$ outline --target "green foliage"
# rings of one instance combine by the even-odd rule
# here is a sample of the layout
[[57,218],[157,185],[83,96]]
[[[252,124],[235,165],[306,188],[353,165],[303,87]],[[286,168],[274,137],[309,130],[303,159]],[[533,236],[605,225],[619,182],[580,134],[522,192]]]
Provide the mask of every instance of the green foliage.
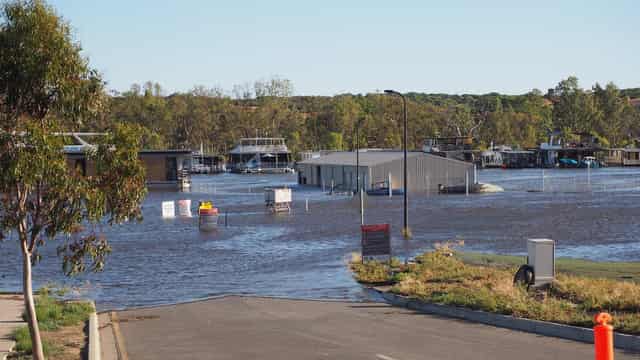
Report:
[[[32,345],[31,338],[28,327],[24,326],[26,327],[21,327],[13,331],[12,337],[16,343],[14,350],[19,353],[27,354],[27,355],[32,353]],[[58,349],[54,348],[46,339],[43,343],[43,349],[45,356],[49,356],[56,353]]]
[[631,98],[640,98],[640,88],[628,88],[630,89],[625,89],[621,90],[621,95],[624,96]]
[[84,257],[91,258],[91,270],[102,270],[104,257],[110,250],[105,239],[97,234],[94,227],[105,219],[110,224],[141,218],[140,204],[145,193],[143,168],[137,157],[140,149],[140,126],[109,122],[109,133],[87,157],[96,164],[96,175],[83,177],[70,170],[63,149],[64,139],[54,133],[79,125],[81,119],[96,124],[97,114],[102,110],[103,84],[98,73],[89,67],[87,59],[80,56],[81,46],[72,38],[70,25],[57,15],[51,7],[41,0],[16,0],[3,3],[0,10],[0,48],[4,49],[0,61],[0,169],[0,241],[10,231],[17,231],[23,254],[35,263],[40,258],[38,250],[45,242],[61,234],[68,237],[60,250],[64,257],[65,272],[71,274],[85,270]]
[[329,138],[327,142],[327,148],[333,150],[342,150],[343,138],[341,133],[335,132],[331,132],[327,134]]
[[[295,154],[299,151],[313,149],[352,149],[355,143],[355,124],[360,121],[360,147],[397,148],[401,147],[402,121],[402,103],[399,99],[379,94],[356,95],[344,94],[331,97],[309,96],[300,97],[288,96],[290,81],[276,78],[271,80],[258,82],[253,86],[246,84],[234,88],[235,99],[225,96],[223,91],[199,87],[188,93],[180,93],[164,96],[159,84],[134,85],[132,90],[112,97],[107,115],[100,121],[86,124],[84,129],[101,131],[111,123],[120,121],[142,125],[148,134],[144,136],[144,147],[199,148],[201,143],[212,152],[224,154],[242,137],[265,136],[284,136]],[[524,95],[505,95],[494,93],[482,95],[408,94],[409,149],[421,149],[425,138],[436,136],[455,136],[473,134],[477,148],[487,148],[491,142],[525,148],[531,148],[548,139],[551,130],[563,130],[567,136],[576,132],[591,132],[600,136],[614,146],[625,144],[638,135],[639,111],[630,105],[622,92],[610,84],[601,91],[595,86],[593,90],[581,89],[575,77],[562,81],[546,95],[535,89]],[[256,96],[263,93],[273,93],[277,96]]]
[[72,274],[85,270],[84,258],[88,256],[91,260],[91,269],[97,271],[102,269],[105,256],[110,250],[105,238],[96,232],[95,225],[106,219],[110,223],[120,223],[129,219],[141,219],[140,204],[144,196],[144,170],[137,157],[140,146],[139,135],[134,126],[117,125],[113,131],[99,143],[95,152],[89,154],[89,159],[96,164],[96,176],[81,177],[69,169],[63,150],[62,138],[51,134],[56,129],[51,126],[45,129],[37,122],[23,121],[24,132],[19,134],[6,132],[0,133],[0,163],[5,170],[0,175],[0,193],[5,194],[0,200],[0,233],[4,234],[14,229],[19,229],[20,241],[24,241],[36,262],[39,258],[38,249],[49,239],[55,239],[58,234],[68,235],[67,240],[58,250],[62,255],[66,274]]
[[88,60],[80,55],[81,46],[73,39],[71,26],[57,15],[53,9],[42,0],[15,0],[2,3],[0,11],[0,47],[2,51],[0,58],[0,126],[5,130],[20,127],[19,120],[24,117],[36,120],[43,120],[49,117],[56,117],[71,125],[95,116],[103,107],[103,82],[99,74],[88,66]]
[[[61,327],[68,326],[77,325],[87,321],[89,316],[94,310],[92,304],[85,302],[62,302],[46,294],[42,294],[36,300],[36,312],[40,329],[46,331],[54,331]],[[23,317],[26,321],[26,314],[23,314]]]

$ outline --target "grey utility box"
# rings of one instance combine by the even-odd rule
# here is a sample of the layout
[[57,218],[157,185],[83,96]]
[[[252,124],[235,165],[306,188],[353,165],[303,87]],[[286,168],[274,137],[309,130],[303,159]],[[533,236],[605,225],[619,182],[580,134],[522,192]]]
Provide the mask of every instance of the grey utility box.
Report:
[[548,239],[528,239],[527,243],[528,257],[528,265],[534,268],[535,280],[534,286],[540,286],[553,282],[555,275],[555,244],[554,240]]

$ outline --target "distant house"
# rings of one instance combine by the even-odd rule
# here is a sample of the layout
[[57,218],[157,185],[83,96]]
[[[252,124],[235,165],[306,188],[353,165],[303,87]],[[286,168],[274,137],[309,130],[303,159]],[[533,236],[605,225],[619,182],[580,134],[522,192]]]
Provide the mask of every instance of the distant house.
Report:
[[[313,158],[299,162],[297,166],[299,184],[336,189],[346,191],[354,191],[358,189],[357,178],[359,173],[361,183],[365,191],[388,186],[388,181],[391,177],[391,189],[403,189],[403,152],[386,150],[367,150],[359,152],[359,163],[357,167],[355,152],[334,152],[317,158]],[[470,184],[475,183],[473,164],[422,152],[408,152],[408,192],[418,192],[437,191],[440,185],[451,186],[464,185],[468,175]]]
[[[191,150],[143,150],[139,152],[139,157],[145,168],[146,183],[149,188],[158,187],[181,188],[189,187],[190,183],[190,178],[189,171],[192,153]],[[90,139],[97,136],[104,136],[104,134],[98,133],[61,133],[60,136],[63,136],[70,140],[71,144],[65,145],[64,149],[69,167],[84,176],[90,176],[96,173],[95,164],[87,158],[87,154],[95,147],[90,143]]]

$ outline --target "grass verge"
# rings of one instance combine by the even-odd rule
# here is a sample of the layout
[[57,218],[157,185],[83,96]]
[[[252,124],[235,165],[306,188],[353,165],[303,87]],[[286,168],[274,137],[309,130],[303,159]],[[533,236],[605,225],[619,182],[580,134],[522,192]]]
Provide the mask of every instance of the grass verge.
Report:
[[[80,353],[85,344],[84,325],[90,314],[94,311],[92,304],[84,302],[66,302],[58,300],[52,297],[45,291],[36,298],[36,312],[43,342],[43,350],[47,358],[52,360],[57,359],[63,360],[72,359],[80,359]],[[15,330],[13,334],[16,345],[14,353],[10,355],[9,359],[14,360],[31,359],[32,345],[30,334],[26,326]],[[26,313],[22,316],[26,321]],[[74,356],[77,352],[78,356]]]
[[[360,264],[352,262],[350,266],[357,280],[364,283],[379,282],[393,282],[392,292],[418,299],[425,302],[456,306],[525,318],[571,325],[589,327],[593,326],[593,315],[600,311],[606,311],[612,314],[616,331],[640,336],[640,283],[605,277],[596,277],[600,273],[595,271],[589,276],[578,276],[568,272],[561,272],[557,274],[556,280],[548,290],[530,290],[513,284],[513,279],[517,266],[524,263],[523,258],[484,258],[480,256],[471,257],[447,248],[442,248],[416,257],[416,262],[397,268],[387,263],[375,262]],[[579,270],[578,265],[584,266],[582,262],[566,263]]]
[[[588,277],[599,278],[617,279],[632,280],[636,282],[640,282],[640,262],[598,262],[580,259],[564,258],[556,258],[556,272]],[[465,263],[475,265],[510,266],[518,266],[526,263],[526,256],[501,255],[469,252],[456,252],[455,255]]]

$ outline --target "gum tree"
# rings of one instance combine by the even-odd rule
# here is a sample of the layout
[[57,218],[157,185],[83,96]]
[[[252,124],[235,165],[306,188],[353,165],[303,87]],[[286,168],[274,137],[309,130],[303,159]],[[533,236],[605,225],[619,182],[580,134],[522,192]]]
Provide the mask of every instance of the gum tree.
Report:
[[0,240],[7,239],[11,233],[16,234],[23,260],[23,286],[26,314],[33,345],[33,359],[44,359],[35,309],[32,287],[32,267],[40,258],[40,249],[50,240],[61,240],[58,251],[63,260],[63,271],[69,275],[87,270],[102,271],[105,257],[110,251],[107,241],[96,229],[96,225],[105,222],[112,224],[141,218],[140,204],[144,196],[144,171],[137,157],[140,144],[137,129],[122,125],[116,126],[86,153],[89,161],[95,165],[95,174],[82,176],[69,167],[63,150],[64,138],[55,134],[60,130],[71,128],[101,111],[104,99],[103,82],[97,72],[89,67],[87,59],[81,56],[79,44],[74,41],[69,24],[62,20],[49,5],[40,0],[14,0],[0,4]]

